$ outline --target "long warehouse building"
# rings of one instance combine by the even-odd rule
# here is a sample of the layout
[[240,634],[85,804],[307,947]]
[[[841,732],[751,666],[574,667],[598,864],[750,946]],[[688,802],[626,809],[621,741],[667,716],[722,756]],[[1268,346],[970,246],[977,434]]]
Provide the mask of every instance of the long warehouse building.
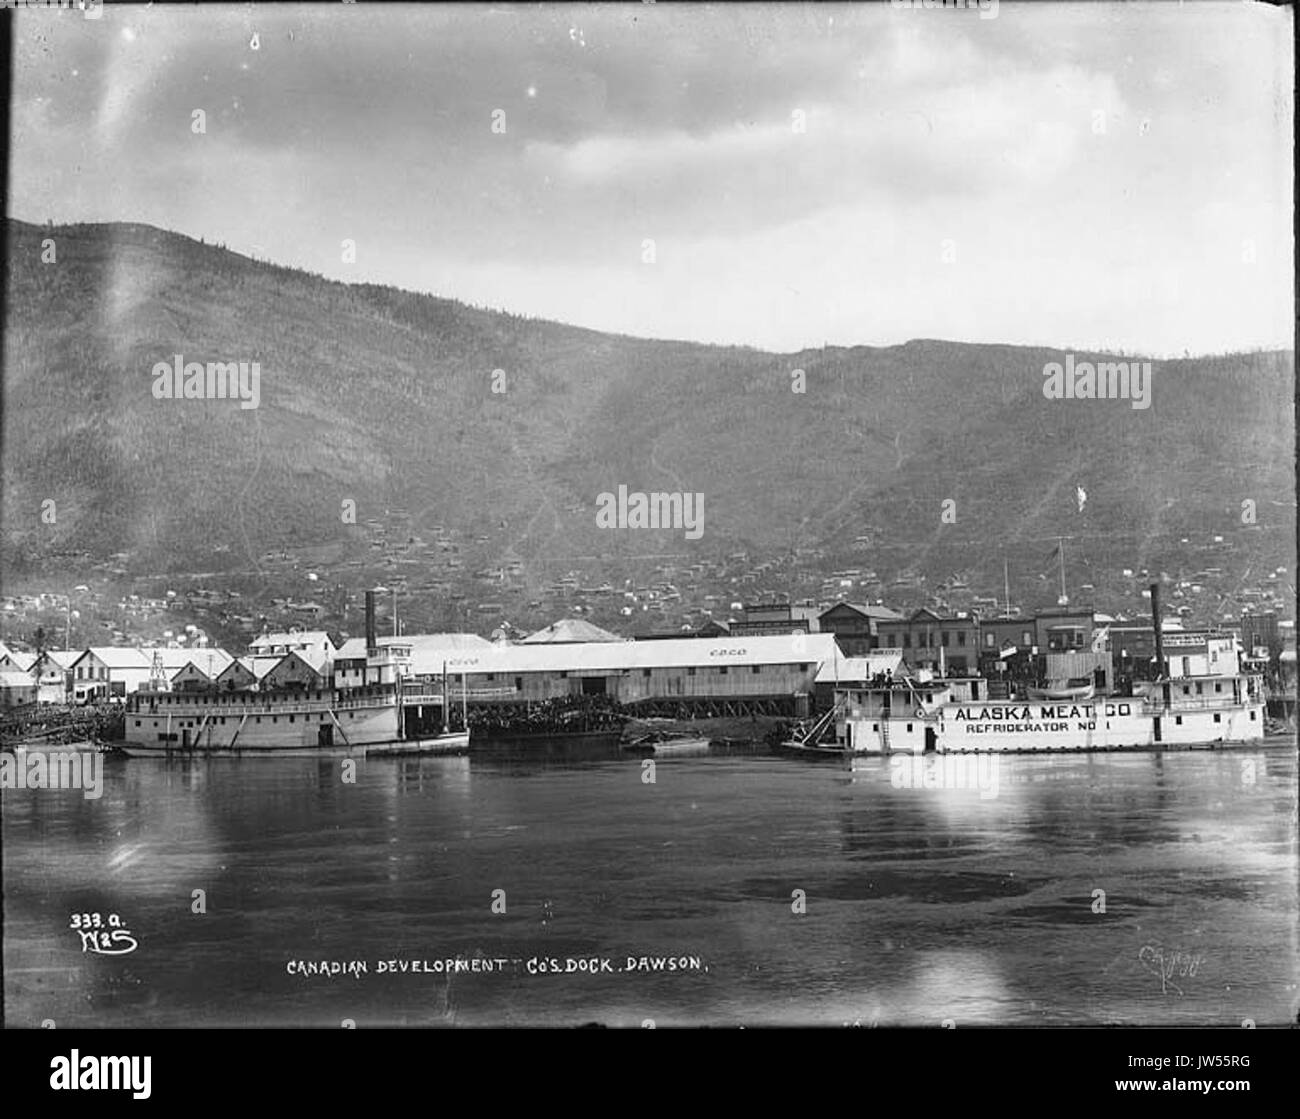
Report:
[[[739,637],[574,643],[552,645],[504,644],[448,655],[445,662],[453,703],[463,691],[469,706],[510,708],[520,704],[570,696],[608,696],[647,715],[686,716],[771,714],[801,717],[809,712],[818,670],[843,658],[832,634],[790,634]],[[412,664],[405,688],[435,694],[441,686],[440,670],[426,662]]]

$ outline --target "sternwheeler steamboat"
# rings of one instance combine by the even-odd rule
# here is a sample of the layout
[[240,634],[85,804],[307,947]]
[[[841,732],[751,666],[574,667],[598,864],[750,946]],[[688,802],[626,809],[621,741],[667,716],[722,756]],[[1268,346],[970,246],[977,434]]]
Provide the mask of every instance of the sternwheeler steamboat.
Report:
[[200,755],[204,756],[450,754],[467,752],[471,740],[462,696],[460,728],[452,730],[445,664],[440,694],[403,681],[401,646],[380,645],[375,635],[373,591],[366,594],[366,651],[359,683],[335,687],[332,672],[321,679],[322,686],[291,686],[256,690],[211,690],[188,692],[144,689],[128,697],[124,740],[116,747],[128,756]]
[[[1210,640],[1204,657],[1180,657],[1181,669],[1171,675],[1161,629],[1156,623],[1156,680],[1135,684],[1131,694],[1096,695],[1081,683],[1077,690],[1027,689],[1024,697],[991,699],[987,681],[978,677],[928,678],[920,675],[837,690],[835,742],[819,746],[822,752],[850,754],[1047,751],[1187,748],[1258,744],[1265,736],[1265,694],[1262,676],[1243,670],[1233,639]],[[1152,587],[1153,617],[1159,618],[1159,585]]]

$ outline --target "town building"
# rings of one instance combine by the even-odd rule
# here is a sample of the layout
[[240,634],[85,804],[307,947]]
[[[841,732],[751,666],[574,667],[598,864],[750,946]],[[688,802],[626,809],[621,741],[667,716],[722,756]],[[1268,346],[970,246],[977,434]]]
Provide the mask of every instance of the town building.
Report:
[[30,671],[37,684],[37,703],[60,704],[67,702],[72,689],[72,667],[80,653],[73,650],[44,650]]
[[234,662],[234,658],[220,648],[198,650],[190,650],[185,664],[169,676],[170,689],[174,691],[200,691],[215,689],[221,676]]
[[1086,650],[1091,647],[1095,628],[1095,615],[1091,608],[1052,607],[1037,612],[1034,619],[1035,631],[1035,641],[1040,653]]
[[880,624],[902,621],[902,615],[884,606],[841,602],[822,611],[817,618],[818,632],[834,634],[843,653],[853,657],[862,656],[884,645],[880,638]]
[[903,658],[914,667],[942,667],[947,674],[966,674],[976,670],[979,650],[979,622],[976,616],[964,613],[951,616],[940,615],[926,608],[919,608],[906,618],[880,621],[877,626],[882,648],[901,651]]
[[0,670],[0,709],[7,709],[37,702],[37,683],[28,671],[9,668]]
[[745,604],[743,618],[730,624],[729,633],[734,637],[818,632],[818,612],[815,607],[793,606],[789,603]]
[[[240,657],[233,660],[217,677],[216,684],[219,691],[246,691],[256,689],[265,673],[275,666],[269,659],[259,662],[250,657]],[[256,670],[259,665],[262,670],[260,676]]]
[[74,702],[81,703],[131,694],[148,684],[152,669],[152,658],[143,649],[111,646],[107,647],[89,647],[72,664],[72,697]]
[[330,685],[333,672],[333,663],[321,649],[304,649],[286,653],[265,675],[260,684],[260,690],[285,690],[292,689],[318,691]]

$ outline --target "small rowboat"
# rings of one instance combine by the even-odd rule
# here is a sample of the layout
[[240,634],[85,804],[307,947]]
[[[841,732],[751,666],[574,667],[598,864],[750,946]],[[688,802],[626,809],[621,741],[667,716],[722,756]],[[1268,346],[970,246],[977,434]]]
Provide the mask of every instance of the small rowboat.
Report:
[[1030,687],[1026,689],[1028,698],[1034,701],[1075,701],[1093,699],[1095,694],[1095,687],[1092,681],[1086,677],[1077,679],[1049,681],[1045,687]]
[[673,754],[707,753],[710,744],[708,738],[683,733],[653,732],[621,744],[621,749],[633,752],[652,752],[658,756]]

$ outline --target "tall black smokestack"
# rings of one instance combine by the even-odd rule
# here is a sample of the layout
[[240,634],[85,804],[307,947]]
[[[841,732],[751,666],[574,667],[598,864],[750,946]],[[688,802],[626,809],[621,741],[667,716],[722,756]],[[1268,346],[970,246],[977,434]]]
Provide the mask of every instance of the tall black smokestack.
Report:
[[1165,666],[1162,631],[1162,617],[1160,603],[1160,583],[1151,583],[1150,589],[1155,645],[1157,679],[1163,679],[1165,675]]
[[365,612],[366,646],[368,653],[377,648],[376,611],[375,592],[371,590],[365,590]]

